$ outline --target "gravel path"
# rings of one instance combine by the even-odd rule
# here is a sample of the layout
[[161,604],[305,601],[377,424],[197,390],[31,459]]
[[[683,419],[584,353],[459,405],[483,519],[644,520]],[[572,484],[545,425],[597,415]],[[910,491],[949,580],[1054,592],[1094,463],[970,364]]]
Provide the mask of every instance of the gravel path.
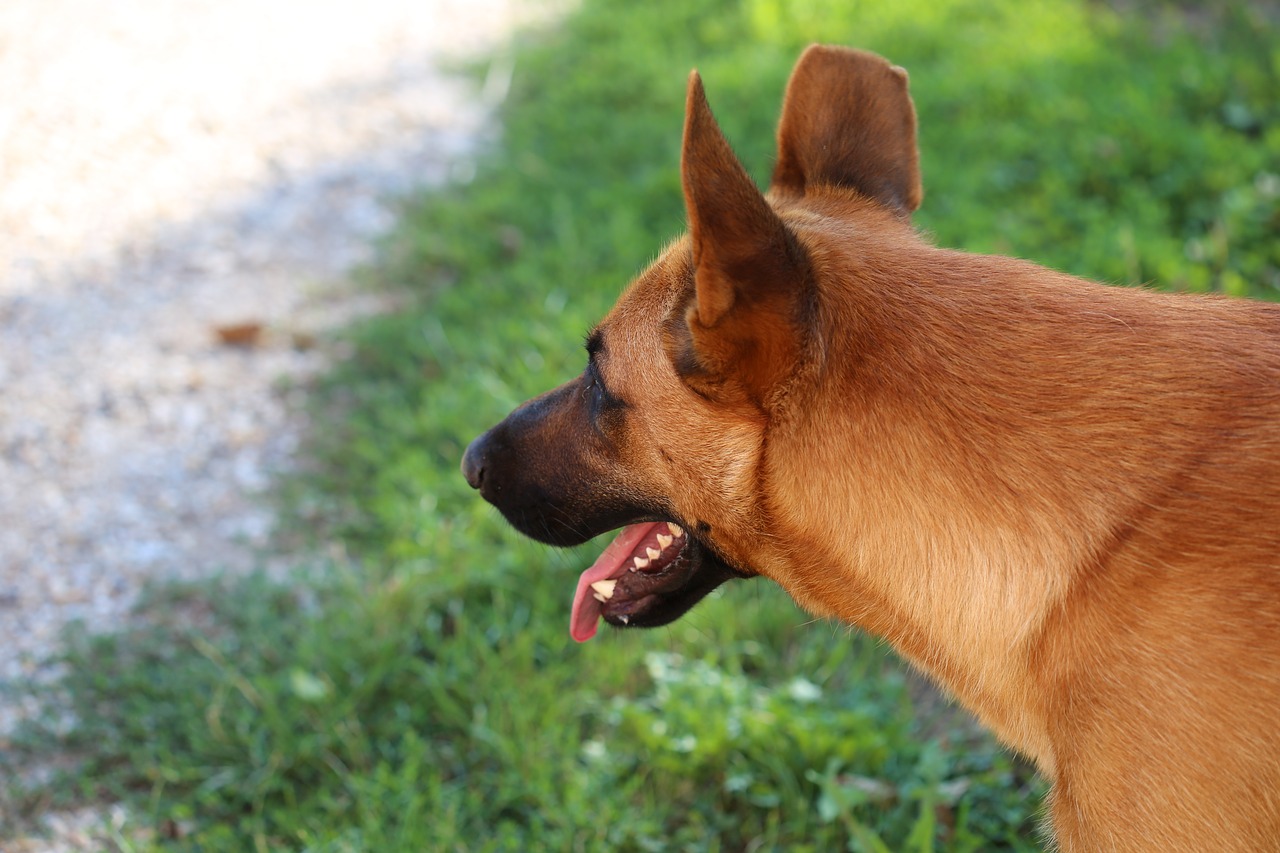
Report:
[[[36,673],[67,620],[84,619],[95,629],[110,628],[124,614],[144,580],[252,565],[271,525],[270,511],[257,498],[274,470],[288,465],[301,427],[283,379],[305,378],[323,364],[324,354],[310,345],[316,333],[376,305],[342,287],[345,273],[368,256],[371,239],[391,223],[387,197],[465,168],[501,79],[482,93],[441,71],[442,59],[490,47],[516,23],[515,0],[213,0],[6,0],[0,7],[0,419],[0,679]],[[0,740],[24,708],[0,703]],[[226,344],[238,324],[251,346]]]

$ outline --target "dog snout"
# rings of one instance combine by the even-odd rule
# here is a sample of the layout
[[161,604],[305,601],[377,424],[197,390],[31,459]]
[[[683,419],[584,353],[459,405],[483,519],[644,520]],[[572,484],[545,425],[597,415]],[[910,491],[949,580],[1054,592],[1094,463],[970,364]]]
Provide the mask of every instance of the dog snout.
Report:
[[479,490],[483,486],[489,433],[485,433],[471,442],[464,454],[461,464],[461,470],[469,485],[474,489]]

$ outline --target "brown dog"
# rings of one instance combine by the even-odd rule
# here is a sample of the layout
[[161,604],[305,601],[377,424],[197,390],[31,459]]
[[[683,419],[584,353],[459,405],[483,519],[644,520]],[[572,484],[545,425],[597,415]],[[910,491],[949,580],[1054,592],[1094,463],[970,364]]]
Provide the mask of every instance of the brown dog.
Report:
[[1066,851],[1255,851],[1280,849],[1280,307],[1252,302],[1099,286],[1017,260],[937,249],[908,223],[922,196],[907,74],[872,54],[814,46],[801,59],[787,88],[771,188],[759,193],[714,122],[696,72],[690,79],[681,168],[691,230],[634,282],[591,336],[584,375],[522,406],[471,445],[462,464],[468,480],[522,532],[553,545],[576,544],[623,525],[624,530],[580,580],[571,618],[574,638],[589,639],[600,617],[615,625],[657,625],[673,620],[728,577],[762,575],[778,582],[804,607],[884,636],[1052,779],[1055,834]]

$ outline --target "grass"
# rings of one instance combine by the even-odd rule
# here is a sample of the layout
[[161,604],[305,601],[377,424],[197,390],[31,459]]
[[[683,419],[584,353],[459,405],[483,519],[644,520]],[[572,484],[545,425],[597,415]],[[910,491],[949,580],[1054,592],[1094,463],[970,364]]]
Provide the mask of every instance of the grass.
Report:
[[75,757],[73,769],[43,784],[10,784],[0,796],[10,827],[50,806],[123,799],[131,809],[115,845],[130,850],[1034,850],[1041,784],[957,716],[913,708],[914,688],[896,660],[871,638],[808,618],[764,581],[731,585],[675,625],[651,632],[610,632],[582,647],[567,638],[571,585],[591,549],[559,553],[519,540],[463,483],[456,469],[464,444],[517,402],[581,370],[580,337],[627,281],[684,224],[677,168],[685,74],[697,64],[726,131],[754,175],[767,176],[781,88],[800,48],[814,39],[869,47],[908,67],[920,117],[926,200],[917,222],[941,244],[1015,254],[1107,281],[1279,297],[1280,65],[1272,6],[1258,3],[1187,15],[1172,3],[1125,3],[1123,14],[1090,2],[679,0],[634,4],[586,0],[553,30],[523,37],[509,48],[515,70],[498,143],[479,160],[471,182],[413,199],[372,278],[406,294],[408,308],[349,330],[354,353],[317,388],[311,474],[288,483],[281,496],[292,543],[338,543],[285,582],[255,575],[150,590],[131,629],[112,636],[69,635],[64,680],[39,694],[60,723],[26,728],[0,755],[0,772],[55,750]]

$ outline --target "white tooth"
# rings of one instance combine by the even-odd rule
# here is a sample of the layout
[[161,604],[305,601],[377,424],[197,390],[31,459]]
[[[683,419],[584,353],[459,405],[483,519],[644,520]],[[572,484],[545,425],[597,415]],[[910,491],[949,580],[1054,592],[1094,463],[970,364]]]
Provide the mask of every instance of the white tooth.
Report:
[[650,560],[657,559],[660,555],[662,553],[658,550],[651,548],[646,548],[646,553]]
[[593,593],[593,598],[598,601],[602,603],[606,601],[605,597],[598,593]]
[[666,548],[670,546],[673,541],[673,537],[661,534],[657,535],[657,541],[661,549],[665,550]]
[[634,557],[634,561],[633,568],[644,569],[650,566],[651,560],[638,557]]
[[683,536],[685,531],[678,525],[672,522],[668,522],[667,526],[672,535],[676,537]]
[[591,588],[595,591],[595,595],[599,600],[604,601],[612,598],[617,583],[617,579],[608,579],[595,582],[591,584]]
[[619,617],[620,620],[624,625],[629,624],[629,615],[625,614],[621,614]]

